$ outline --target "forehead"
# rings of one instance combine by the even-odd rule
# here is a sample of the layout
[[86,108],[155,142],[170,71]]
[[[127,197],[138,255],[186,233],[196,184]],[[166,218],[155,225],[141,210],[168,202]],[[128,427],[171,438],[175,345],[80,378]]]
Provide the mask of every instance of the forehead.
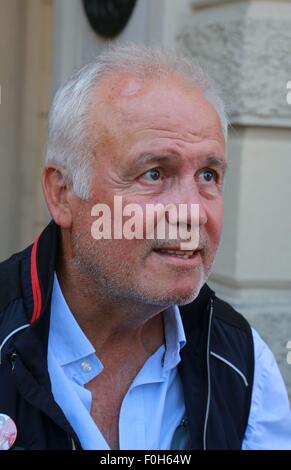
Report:
[[119,147],[125,138],[129,141],[146,135],[150,136],[173,137],[183,140],[193,142],[205,139],[216,140],[222,143],[224,139],[220,120],[218,114],[200,90],[179,77],[166,77],[155,80],[147,78],[143,79],[130,75],[125,74],[119,77],[111,77],[103,82],[93,98],[90,114],[91,129],[100,135],[103,144],[118,141]]

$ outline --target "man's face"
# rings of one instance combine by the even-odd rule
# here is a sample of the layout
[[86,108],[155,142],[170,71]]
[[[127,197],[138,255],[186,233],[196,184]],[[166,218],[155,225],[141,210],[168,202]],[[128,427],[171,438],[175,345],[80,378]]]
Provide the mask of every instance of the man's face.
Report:
[[[198,294],[210,271],[220,238],[223,214],[222,186],[225,162],[225,150],[224,139],[218,115],[199,90],[191,90],[179,79],[166,79],[155,82],[150,80],[142,82],[128,76],[114,80],[99,91],[90,113],[91,133],[97,140],[93,170],[93,182],[90,200],[79,202],[73,214],[72,240],[74,261],[79,270],[91,278],[101,292],[111,297],[147,304],[166,306],[174,303],[183,304],[192,301]],[[96,218],[91,216],[91,208],[99,202],[108,205],[114,217],[114,196],[122,196],[123,206],[130,203],[138,204],[145,214],[147,204],[193,204],[199,204],[199,230],[200,236],[199,249],[188,259],[169,252],[179,249],[179,241],[147,239],[121,239],[93,240],[90,227]]]

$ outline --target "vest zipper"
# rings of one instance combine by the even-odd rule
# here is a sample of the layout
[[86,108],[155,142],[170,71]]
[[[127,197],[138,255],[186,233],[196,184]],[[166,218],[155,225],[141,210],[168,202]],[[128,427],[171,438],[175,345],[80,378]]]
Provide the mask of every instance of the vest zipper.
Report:
[[16,353],[12,353],[10,357],[10,361],[12,373],[14,372],[15,363],[16,357],[17,359],[17,355]]
[[207,357],[206,356],[207,366],[207,391],[208,389],[207,397],[207,401],[203,433],[203,450],[207,450],[207,430],[209,414],[211,395],[211,389],[210,366],[210,339],[212,322],[213,314],[213,298],[211,298],[210,301],[209,312],[210,310],[209,317],[208,331],[207,340],[207,353],[206,351]]

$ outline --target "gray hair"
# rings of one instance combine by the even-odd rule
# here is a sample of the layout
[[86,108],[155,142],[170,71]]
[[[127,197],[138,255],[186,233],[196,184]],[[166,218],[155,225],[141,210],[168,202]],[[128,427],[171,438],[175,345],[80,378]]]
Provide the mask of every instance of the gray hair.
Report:
[[67,180],[72,185],[74,193],[81,199],[86,199],[90,197],[91,183],[92,144],[88,129],[88,117],[92,94],[100,82],[107,77],[120,73],[131,73],[135,76],[143,78],[161,78],[173,75],[181,76],[192,86],[198,87],[213,106],[219,115],[223,132],[226,140],[227,134],[228,122],[223,102],[217,93],[214,85],[208,76],[199,65],[188,59],[172,52],[141,46],[116,46],[97,57],[96,60],[86,65],[78,71],[59,89],[54,98],[49,116],[49,130],[46,161],[46,167],[51,163],[60,165]]

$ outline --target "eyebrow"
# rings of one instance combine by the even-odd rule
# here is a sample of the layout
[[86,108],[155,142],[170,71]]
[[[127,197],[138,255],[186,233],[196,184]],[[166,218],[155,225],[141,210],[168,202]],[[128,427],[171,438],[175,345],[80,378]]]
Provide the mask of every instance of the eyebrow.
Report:
[[227,163],[225,160],[215,156],[208,156],[205,161],[205,164],[208,166],[213,166],[221,169],[221,171],[222,171],[224,175],[228,167]]
[[[174,154],[155,155],[153,154],[145,154],[140,156],[140,157],[136,162],[138,166],[150,163],[157,163],[170,162],[174,164],[179,160],[178,156]],[[224,175],[226,171],[228,166],[226,161],[223,159],[214,155],[209,155],[211,156],[206,157],[203,163],[207,166],[212,166],[218,168],[220,168]]]
[[161,163],[169,160],[173,162],[177,161],[180,158],[174,154],[161,154],[157,155],[151,154],[143,154],[145,155],[141,155],[137,162],[139,163],[137,164],[146,164],[155,162],[159,162]]
[[132,174],[140,170],[144,167],[149,164],[154,164],[156,165],[165,163],[175,166],[180,158],[177,155],[173,154],[156,154],[158,155],[148,153],[140,155],[138,159],[133,162],[132,162],[131,166],[129,170],[129,174]]

